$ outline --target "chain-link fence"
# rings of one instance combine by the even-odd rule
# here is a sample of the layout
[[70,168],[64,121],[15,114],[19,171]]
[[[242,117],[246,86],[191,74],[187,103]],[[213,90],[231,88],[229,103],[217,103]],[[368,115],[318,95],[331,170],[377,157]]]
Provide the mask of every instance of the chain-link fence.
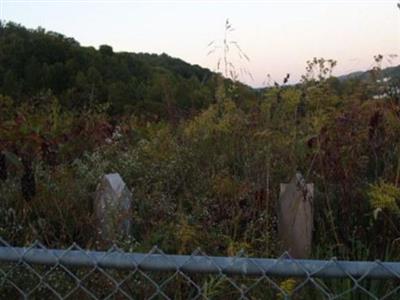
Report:
[[199,250],[194,251],[191,255],[168,255],[156,247],[147,253],[131,253],[125,252],[116,247],[112,247],[106,252],[84,250],[75,245],[63,250],[48,249],[37,242],[28,247],[12,247],[0,238],[0,295],[1,299],[191,299],[400,299],[400,263],[373,261],[341,261],[333,258],[329,260],[295,260],[286,253],[277,259],[250,258],[242,253],[233,257],[223,257],[209,256]]

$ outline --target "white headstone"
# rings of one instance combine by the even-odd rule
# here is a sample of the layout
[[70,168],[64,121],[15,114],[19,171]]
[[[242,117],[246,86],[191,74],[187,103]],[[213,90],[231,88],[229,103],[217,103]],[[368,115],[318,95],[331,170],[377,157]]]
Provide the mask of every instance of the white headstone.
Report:
[[310,255],[312,243],[313,219],[313,202],[314,184],[307,184],[301,174],[297,173],[289,183],[280,185],[280,194],[278,214],[278,230],[284,251],[288,251],[291,256],[295,258],[306,258]]
[[98,222],[98,232],[103,240],[110,241],[114,240],[120,236],[126,236],[130,233],[132,221],[132,214],[131,210],[132,204],[132,195],[128,188],[118,173],[114,173],[112,174],[108,174],[103,176],[97,188],[94,205],[96,215]]

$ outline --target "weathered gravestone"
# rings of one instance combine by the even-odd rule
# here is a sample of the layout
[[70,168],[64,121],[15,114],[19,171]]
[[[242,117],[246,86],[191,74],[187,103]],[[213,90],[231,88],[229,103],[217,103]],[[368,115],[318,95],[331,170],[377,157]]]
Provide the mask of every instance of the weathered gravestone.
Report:
[[98,232],[101,238],[106,241],[112,241],[121,236],[125,236],[129,235],[131,227],[132,217],[131,209],[132,203],[132,195],[128,188],[118,173],[114,173],[112,174],[108,174],[103,176],[97,188],[94,205],[96,215],[98,223]]
[[310,254],[312,242],[313,218],[313,199],[314,185],[310,183],[307,184],[301,174],[297,173],[289,183],[280,185],[280,195],[278,213],[278,229],[279,235],[284,251],[288,251],[290,255],[295,258],[307,258]]

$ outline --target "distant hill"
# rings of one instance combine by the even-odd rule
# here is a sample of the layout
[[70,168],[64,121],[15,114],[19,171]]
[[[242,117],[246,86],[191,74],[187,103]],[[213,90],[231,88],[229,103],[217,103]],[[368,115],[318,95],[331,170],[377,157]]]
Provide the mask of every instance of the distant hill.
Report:
[[338,79],[343,81],[345,80],[352,79],[356,79],[362,77],[362,75],[366,72],[360,71],[356,71],[351,73],[343,75],[337,77]]
[[[342,81],[351,79],[366,80],[370,78],[371,74],[371,70],[367,71],[359,71],[350,73],[345,75],[339,76],[337,78]],[[400,78],[400,65],[397,66],[389,67],[382,69],[381,74],[382,77],[389,77],[393,78],[398,79]]]
[[[357,71],[347,74],[335,77],[334,75],[331,79],[331,82],[337,91],[344,89],[347,84],[351,84],[350,80],[351,81],[365,81],[371,79],[371,69],[366,71]],[[393,83],[398,85],[400,81],[400,65],[396,66],[385,68],[380,71],[379,77],[383,79],[384,78],[388,78]],[[262,87],[255,90],[259,93],[262,94],[271,89],[271,87]],[[290,84],[283,85],[282,87],[286,88],[300,86],[301,84],[299,81],[298,83]]]
[[[117,113],[136,112],[157,118],[170,117],[177,118],[206,107],[214,101],[218,75],[205,68],[196,65],[192,65],[180,59],[171,57],[165,53],[160,55],[141,53],[114,52],[111,46],[103,45],[96,49],[92,47],[83,47],[75,40],[58,33],[47,31],[41,28],[33,30],[14,23],[0,23],[0,94],[12,97],[16,102],[20,102],[36,100],[49,93],[57,97],[65,108],[76,109],[92,104],[101,103],[111,103],[111,113]],[[242,85],[249,93],[251,89]]]

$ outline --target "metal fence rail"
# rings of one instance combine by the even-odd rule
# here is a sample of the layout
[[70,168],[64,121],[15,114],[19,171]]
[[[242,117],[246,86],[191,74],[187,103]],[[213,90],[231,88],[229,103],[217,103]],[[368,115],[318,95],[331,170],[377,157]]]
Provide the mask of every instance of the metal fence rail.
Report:
[[8,246],[3,240],[3,245],[0,249],[0,299],[24,298],[35,299],[107,299],[294,299],[400,299],[400,263],[376,261],[372,262],[329,260],[296,260],[289,257],[286,253],[275,259],[251,258],[241,255],[234,257],[224,257],[208,256],[198,250],[190,255],[167,255],[155,246],[149,253],[126,253],[115,247],[106,252],[84,250],[75,245],[63,250],[47,249],[39,243],[35,243],[30,247],[21,248]]

